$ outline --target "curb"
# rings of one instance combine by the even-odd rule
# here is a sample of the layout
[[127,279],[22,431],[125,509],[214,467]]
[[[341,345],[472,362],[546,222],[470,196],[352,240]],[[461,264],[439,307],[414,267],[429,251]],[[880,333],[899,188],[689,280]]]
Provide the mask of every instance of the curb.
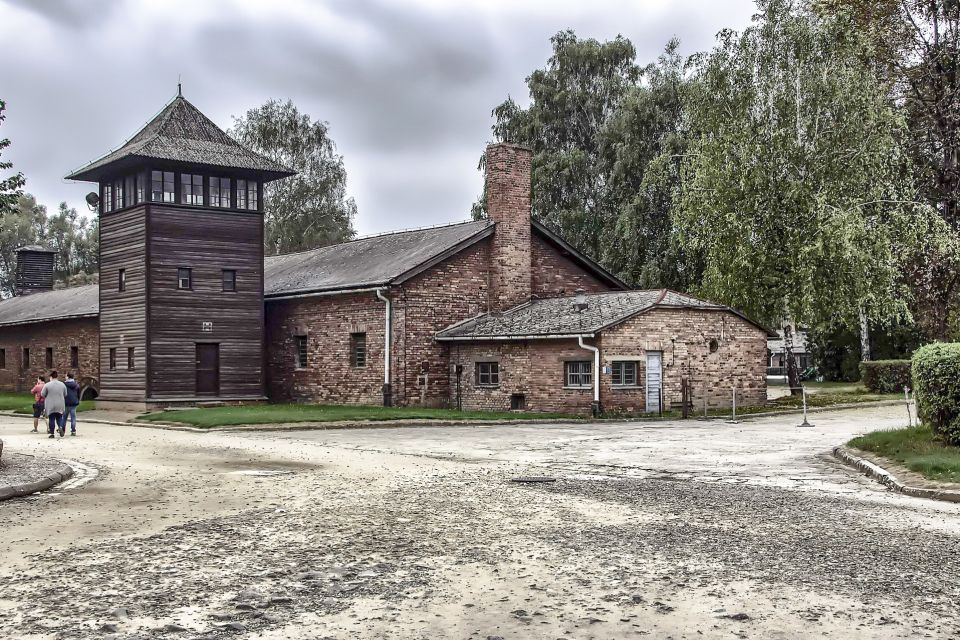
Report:
[[891,472],[870,461],[855,455],[854,450],[842,445],[834,448],[832,452],[834,457],[879,482],[892,491],[913,497],[923,498],[955,503],[960,503],[960,491],[944,489],[932,489],[905,485]]
[[73,476],[74,472],[73,468],[66,464],[61,463],[57,471],[52,472],[42,479],[33,482],[4,486],[0,487],[0,501],[28,495],[46,490],[60,483],[69,479]]

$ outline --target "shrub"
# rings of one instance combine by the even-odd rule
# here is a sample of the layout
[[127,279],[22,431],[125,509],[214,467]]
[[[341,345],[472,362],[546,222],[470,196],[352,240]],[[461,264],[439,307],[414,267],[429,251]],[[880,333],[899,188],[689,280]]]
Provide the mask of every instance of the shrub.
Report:
[[913,382],[919,417],[930,426],[933,431],[951,445],[960,446],[960,343],[935,343],[920,348],[914,355],[912,369]]
[[860,362],[861,381],[867,390],[874,393],[891,393],[902,392],[904,386],[911,386],[911,360],[877,360],[877,361]]

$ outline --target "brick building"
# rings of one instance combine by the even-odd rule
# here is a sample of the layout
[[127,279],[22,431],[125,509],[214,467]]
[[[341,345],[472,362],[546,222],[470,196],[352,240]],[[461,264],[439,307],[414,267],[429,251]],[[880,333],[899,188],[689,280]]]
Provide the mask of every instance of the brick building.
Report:
[[153,406],[243,400],[416,405],[585,412],[596,406],[623,411],[651,411],[679,400],[681,384],[689,386],[695,401],[723,402],[735,385],[744,404],[765,401],[766,331],[731,309],[669,291],[634,291],[530,216],[530,150],[506,142],[489,146],[486,153],[488,219],[381,235],[308,251],[264,258],[262,254],[262,183],[291,173],[231,141],[184,98],[178,97],[126,145],[71,176],[99,182],[101,205],[101,284],[52,291],[53,254],[32,246],[19,253],[29,279],[16,297],[0,302],[0,388],[25,390],[36,375],[52,368],[79,372],[89,396]]

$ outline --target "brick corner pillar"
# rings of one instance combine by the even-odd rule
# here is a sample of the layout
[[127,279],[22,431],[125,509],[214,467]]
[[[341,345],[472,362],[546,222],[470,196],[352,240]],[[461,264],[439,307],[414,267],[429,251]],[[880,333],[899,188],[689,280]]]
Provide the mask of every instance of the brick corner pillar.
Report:
[[485,153],[486,175],[486,200],[488,216],[495,225],[492,256],[490,294],[490,311],[502,311],[529,300],[532,293],[531,238],[531,168],[532,150],[524,146],[508,143],[496,143],[488,146]]

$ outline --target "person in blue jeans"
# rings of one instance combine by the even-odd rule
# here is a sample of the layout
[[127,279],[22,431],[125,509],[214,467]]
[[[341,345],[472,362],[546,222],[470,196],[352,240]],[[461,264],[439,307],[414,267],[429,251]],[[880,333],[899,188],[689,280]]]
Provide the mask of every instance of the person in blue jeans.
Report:
[[67,391],[65,401],[66,415],[65,413],[64,423],[68,417],[70,421],[71,436],[76,436],[76,411],[80,401],[80,385],[76,382],[72,373],[68,373],[66,379],[65,384]]
[[41,392],[41,394],[44,399],[44,408],[47,414],[49,421],[49,438],[55,438],[55,430],[59,433],[61,439],[64,435],[65,427],[66,395],[67,391],[65,384],[58,379],[58,374],[55,370],[50,373],[50,381],[45,384]]

